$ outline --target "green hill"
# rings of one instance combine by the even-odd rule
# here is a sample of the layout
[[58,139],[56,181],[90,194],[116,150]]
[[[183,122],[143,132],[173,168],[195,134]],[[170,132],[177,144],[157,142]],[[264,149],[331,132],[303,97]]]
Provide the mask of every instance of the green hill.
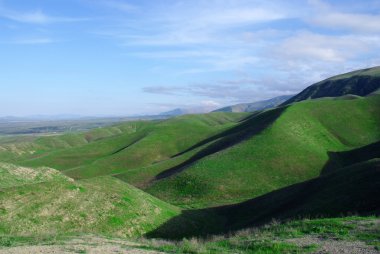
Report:
[[0,161],[0,189],[12,187],[22,185],[35,183],[56,180],[63,180],[68,178],[55,169],[44,167],[33,169],[35,168],[30,168],[13,165],[14,164],[2,163]]
[[235,206],[218,208],[216,213],[227,218],[227,224],[229,228],[234,229],[260,224],[271,221],[273,219],[281,220],[300,217],[331,217],[349,214],[362,214],[367,215],[380,214],[380,159],[374,159],[369,161],[356,164],[338,170],[329,174],[298,184],[287,187]]
[[32,138],[26,140],[10,139],[0,140],[0,155],[3,161],[27,167],[50,167],[60,170],[66,175],[75,179],[82,179],[110,175],[143,189],[153,195],[171,203],[187,207],[201,207],[241,202],[287,186],[317,177],[329,165],[339,164],[332,154],[341,152],[378,141],[380,137],[380,96],[375,95],[365,98],[352,98],[348,100],[312,100],[253,114],[214,113],[203,115],[188,115],[160,121],[148,121],[132,122],[82,133]]
[[[187,115],[164,120],[130,122],[84,132],[60,135],[0,137],[0,235],[45,235],[89,233],[125,237],[145,235],[175,237],[222,232],[263,224],[273,219],[286,220],[301,216],[335,216],[352,212],[363,214],[379,213],[379,161],[380,119],[380,96],[376,92],[364,97],[351,95],[313,100],[306,100],[251,114],[222,112],[200,115]],[[377,68],[341,75],[329,81],[336,82],[366,78],[377,79]],[[340,85],[336,83],[334,87],[339,90]]]
[[[300,182],[316,177],[322,172],[326,164],[331,163],[328,152],[337,152],[349,150],[380,140],[380,96],[372,96],[367,98],[351,100],[326,100],[306,101],[283,108],[279,108],[255,115],[229,131],[234,133],[219,138],[213,141],[194,155],[195,160],[191,158],[181,163],[179,168],[175,167],[161,173],[164,177],[158,178],[146,190],[157,197],[175,204],[195,206],[205,206],[239,202]],[[262,118],[278,113],[267,127],[257,132],[251,131],[263,126]],[[164,174],[171,171],[173,174]]]
[[213,113],[215,114],[181,116],[176,118],[160,121],[149,121],[131,122],[106,128],[96,129],[89,132],[83,133],[44,137],[25,141],[0,142],[0,154],[6,161],[31,167],[48,166],[61,170],[71,177],[78,178],[84,178],[119,173],[154,164],[168,159],[206,138],[237,124],[239,120],[247,115],[243,114]]
[[[30,174],[16,175],[14,181],[5,173],[0,170],[0,178],[6,175],[7,185],[2,184],[0,191],[0,235],[29,236],[33,237],[88,233],[124,237],[139,236],[154,229],[172,217],[180,214],[180,210],[141,191],[121,181],[111,177],[99,177],[86,180],[76,181],[63,176],[53,178],[49,177],[42,181],[30,183]],[[23,172],[28,171],[46,175],[46,170],[21,168]],[[18,185],[22,178],[26,180],[23,185]],[[12,187],[11,182],[15,183]]]
[[295,102],[311,99],[319,98],[324,97],[337,97],[349,94],[361,96],[365,96],[374,92],[380,89],[380,66],[371,68],[360,70],[355,71],[340,75],[335,76],[319,82],[308,87],[304,90],[282,104],[285,105]]
[[[380,215],[380,159],[374,159],[344,167],[304,182],[296,184],[277,190],[256,198],[237,204],[197,210],[189,210],[182,213],[181,215],[170,220],[159,228],[149,233],[148,236],[155,237],[180,238],[185,236],[189,236],[219,233],[224,233],[249,227],[262,225],[270,222],[273,220],[282,221],[300,218],[332,217],[350,214],[373,215]],[[170,232],[180,221],[184,222],[185,217],[193,222],[198,218],[195,215],[202,213],[218,221],[219,228],[202,227],[198,226],[197,231],[188,226],[189,230],[181,231],[182,235],[177,232]],[[202,225],[202,221],[199,221],[198,225]]]

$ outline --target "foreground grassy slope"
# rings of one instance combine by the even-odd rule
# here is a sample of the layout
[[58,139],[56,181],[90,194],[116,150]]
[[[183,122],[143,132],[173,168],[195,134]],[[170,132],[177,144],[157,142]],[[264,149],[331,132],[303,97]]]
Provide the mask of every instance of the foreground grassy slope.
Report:
[[204,239],[194,238],[177,241],[141,239],[132,241],[118,238],[107,238],[91,235],[68,237],[61,236],[52,238],[0,236],[0,253],[107,253],[111,252],[122,253],[153,253],[150,251],[158,251],[162,253],[216,253],[245,253],[268,254],[299,253],[377,253],[380,248],[380,233],[379,229],[380,219],[375,217],[365,217],[354,216],[342,218],[316,219],[293,220],[285,224],[272,223],[259,228],[249,229],[230,235],[217,235]]
[[[370,97],[351,100],[333,100],[307,101],[291,105],[285,109],[279,117],[266,129],[229,148],[213,154],[184,166],[180,172],[172,176],[157,180],[146,190],[162,199],[176,204],[198,206],[242,201],[295,183],[304,181],[318,176],[330,159],[328,153],[348,150],[380,140],[380,97],[375,95]],[[245,123],[249,128],[260,122],[255,120],[260,114]]]
[[[170,220],[159,228],[149,233],[149,236],[173,238],[188,236],[223,233],[260,225],[267,223],[275,219],[281,221],[298,218],[332,217],[350,214],[354,214],[371,215],[375,214],[380,215],[380,159],[374,159],[352,165],[304,182],[296,184],[277,190],[256,198],[237,204],[211,208],[196,210],[187,210],[179,216]],[[187,218],[198,219],[194,216],[200,213],[206,214],[218,221],[219,228],[197,227],[198,231],[190,230],[183,230],[181,233],[169,231],[177,224]]]
[[44,167],[37,168],[37,169],[18,166],[12,164],[6,163],[0,163],[0,189],[12,187],[22,185],[55,180],[55,181],[68,179],[68,178],[55,169]]
[[[180,214],[180,210],[141,191],[123,182],[112,177],[101,177],[78,181],[76,181],[63,176],[32,184],[18,185],[19,181],[13,181],[16,185],[10,186],[12,181],[8,181],[8,186],[1,185],[6,188],[0,189],[0,235],[17,236],[48,236],[85,233],[93,233],[113,236],[126,237],[139,236],[154,229],[171,218]],[[28,174],[24,176],[25,180],[29,178]],[[15,179],[20,180],[20,174]],[[41,169],[34,169],[35,173]],[[4,172],[0,172],[2,178]],[[42,170],[40,174],[46,173]]]
[[246,229],[230,235],[217,235],[210,237],[206,240],[197,238],[185,239],[179,242],[161,241],[144,241],[146,248],[171,253],[246,253],[267,254],[298,253],[377,253],[380,249],[380,219],[377,217],[361,217],[358,216],[354,217],[293,220],[283,224],[276,222],[271,223],[259,228]]
[[158,251],[162,253],[216,253],[245,253],[268,254],[299,253],[377,253],[380,248],[380,233],[379,229],[380,219],[375,217],[356,217],[320,219],[308,219],[291,221],[285,224],[272,223],[259,228],[248,229],[229,235],[217,235],[204,239],[194,238],[177,241],[141,239],[132,241],[118,238],[107,238],[91,235],[85,235],[70,237],[59,236],[42,238],[38,237],[22,237],[0,236],[0,253],[107,253],[111,252],[122,253],[153,253],[150,251]]

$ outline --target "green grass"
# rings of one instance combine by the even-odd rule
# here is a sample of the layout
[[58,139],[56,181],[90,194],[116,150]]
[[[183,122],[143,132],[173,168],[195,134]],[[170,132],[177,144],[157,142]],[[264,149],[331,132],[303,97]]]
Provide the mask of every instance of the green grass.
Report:
[[375,67],[373,68],[363,69],[339,75],[323,80],[308,87],[282,104],[285,105],[296,102],[313,99],[322,98],[334,98],[345,97],[342,99],[353,99],[357,96],[367,96],[377,92],[380,88],[380,67]]
[[[202,115],[187,115],[166,120],[129,122],[111,127],[96,129],[89,132],[46,137],[29,140],[0,140],[0,155],[5,161],[29,167],[48,166],[62,171],[67,175],[75,179],[80,179],[106,175],[111,175],[147,191],[165,201],[184,207],[203,207],[240,202],[318,176],[327,164],[333,167],[339,164],[330,154],[345,151],[380,140],[380,100],[378,96],[348,100],[319,100],[302,102],[286,107],[253,114],[245,120],[240,122],[247,114],[217,113]],[[171,172],[180,172],[169,178]]]
[[35,183],[49,181],[56,181],[63,180],[68,179],[58,171],[54,169],[45,167],[36,168],[36,169],[32,168],[22,167],[7,163],[0,163],[0,189],[12,187],[22,185]]
[[380,67],[373,67],[375,68],[371,68],[360,70],[355,71],[339,75],[335,76],[329,79],[334,80],[350,78],[356,75],[369,76],[379,77],[380,75]]
[[356,217],[329,218],[327,219],[313,219],[293,220],[286,223],[281,223],[275,222],[258,228],[246,229],[235,233],[231,235],[218,235],[210,236],[206,239],[196,238],[190,238],[179,241],[169,241],[147,240],[143,241],[147,249],[152,249],[169,253],[266,253],[270,254],[275,253],[308,253],[317,251],[319,248],[318,244],[309,244],[305,246],[301,246],[289,241],[299,238],[309,237],[350,241],[362,241],[369,245],[379,246],[380,241],[379,218],[375,217]]
[[[146,189],[150,193],[162,199],[177,205],[201,207],[226,203],[232,203],[262,195],[271,191],[316,177],[320,174],[326,164],[332,162],[328,152],[345,151],[380,140],[380,96],[373,96],[368,98],[349,100],[338,100],[306,101],[289,106],[274,122],[271,126],[235,145],[189,164],[184,171],[174,176],[156,181]],[[251,128],[260,124],[259,115],[248,120],[245,124]],[[200,183],[196,189],[192,187]],[[266,112],[262,114],[270,114]]]
[[93,233],[113,236],[126,237],[140,236],[154,229],[174,216],[180,215],[181,210],[155,198],[117,179],[107,176],[78,181],[74,181],[66,178],[58,180],[5,188],[0,193],[0,234],[12,236],[36,236]]
[[[121,125],[93,130],[86,133],[68,134],[51,137],[42,137],[32,141],[18,144],[0,144],[6,151],[0,151],[0,155],[13,152],[13,156],[3,156],[3,158],[10,158],[8,161],[30,167],[49,166],[61,170],[65,170],[70,177],[79,178],[86,178],[103,175],[115,174],[151,165],[168,159],[208,137],[235,125],[245,114],[214,113],[207,115],[201,115],[183,116],[163,121],[151,121],[129,122]],[[14,146],[13,151],[10,146]]]
[[[305,218],[331,217],[350,214],[354,213],[367,215],[370,214],[380,214],[379,206],[380,200],[380,158],[367,161],[351,165],[347,167],[324,174],[314,179],[286,187],[238,204],[200,209],[189,209],[182,212],[180,216],[175,217],[148,234],[149,237],[179,238],[192,236],[214,234],[238,230],[267,223],[274,219],[281,221],[285,221],[290,219]],[[207,218],[212,218],[216,227],[202,226]],[[176,228],[179,223],[183,228],[180,232],[171,230]],[[182,225],[187,221],[192,221],[191,226]],[[191,227],[194,223],[197,227]],[[203,213],[203,217],[198,215]]]
[[[360,241],[367,245],[369,249],[378,248],[380,241],[379,218],[371,216],[366,217],[354,216],[350,217],[343,217],[323,219],[310,219],[294,220],[284,223],[273,222],[258,228],[252,228],[225,235],[212,235],[205,238],[186,238],[179,241],[172,241],[157,239],[136,239],[137,243],[136,248],[159,251],[167,253],[234,253],[276,254],[285,253],[313,253],[321,249],[319,242],[304,245],[298,243],[297,239],[303,239],[306,237],[317,239],[322,239],[336,241]],[[70,245],[72,239],[80,239],[87,236],[82,234],[76,235],[69,235],[41,236],[42,235],[27,236],[0,236],[0,247],[40,245]],[[122,239],[116,238],[118,244],[123,244]],[[130,240],[124,244],[131,245]]]

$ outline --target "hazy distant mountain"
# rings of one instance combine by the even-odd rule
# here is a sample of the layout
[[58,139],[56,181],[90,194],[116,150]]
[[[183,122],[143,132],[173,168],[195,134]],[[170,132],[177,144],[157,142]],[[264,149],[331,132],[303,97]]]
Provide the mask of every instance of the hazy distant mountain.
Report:
[[332,77],[314,84],[308,87],[298,94],[286,101],[284,104],[288,104],[304,100],[325,97],[337,97],[349,94],[361,96],[365,96],[376,91],[376,90],[380,89],[380,66],[377,67],[369,68],[355,71],[335,76]]
[[221,108],[213,111],[214,112],[251,112],[265,109],[275,107],[279,105],[289,99],[295,95],[282,95],[284,96],[280,96],[266,100],[254,102],[252,103],[246,103],[238,104]]
[[180,108],[176,108],[176,109],[160,113],[159,115],[174,116],[185,114],[186,114],[186,111],[185,110]]
[[0,121],[7,122],[20,122],[39,121],[50,121],[69,120],[75,120],[87,118],[91,118],[92,119],[97,117],[86,117],[78,115],[64,114],[60,114],[62,115],[34,115],[18,117],[19,116],[8,116],[0,117]]
[[196,108],[177,108],[169,111],[163,112],[158,115],[163,116],[176,116],[190,114],[197,114],[208,113],[210,110],[207,108],[202,107],[198,107]]

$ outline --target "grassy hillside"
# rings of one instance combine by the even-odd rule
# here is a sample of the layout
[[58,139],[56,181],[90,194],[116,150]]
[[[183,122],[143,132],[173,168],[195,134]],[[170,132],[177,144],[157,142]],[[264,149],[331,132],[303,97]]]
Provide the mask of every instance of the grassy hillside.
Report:
[[[172,219],[154,231],[149,233],[149,236],[159,237],[178,238],[185,236],[189,236],[220,233],[225,233],[249,227],[261,225],[269,222],[273,220],[281,221],[298,218],[332,217],[353,214],[372,215],[376,214],[380,216],[380,159],[373,159],[371,160],[348,166],[307,181],[289,186],[269,193],[259,197],[237,204],[198,210],[190,210],[186,211],[179,216]],[[177,232],[170,232],[178,223],[186,218],[193,220],[197,219],[194,215],[202,213],[211,217],[218,221],[219,227],[210,228],[204,227],[198,227],[196,232],[193,228],[182,231],[182,235]]]
[[380,141],[366,146],[351,150],[342,152],[329,152],[329,160],[324,167],[322,173],[328,173],[340,168],[343,167],[349,166],[356,163],[365,162],[371,159],[380,158]]
[[0,140],[0,155],[2,160],[27,167],[35,167],[46,166],[58,169],[74,179],[81,179],[107,175],[111,175],[131,184],[144,189],[153,195],[171,203],[187,207],[201,207],[241,202],[267,193],[280,188],[316,177],[329,165],[340,164],[333,154],[378,141],[380,137],[380,96],[375,95],[365,98],[352,98],[348,100],[326,100],[308,101],[253,114],[248,117],[246,114],[216,113],[204,115],[188,115],[161,121],[145,121],[127,123],[111,127],[97,129],[84,133],[34,138],[30,140]]
[[[211,234],[221,234],[267,223],[274,219],[284,221],[300,217],[337,216],[353,213],[364,215],[380,214],[380,95],[375,93],[365,97],[348,95],[337,98],[323,98],[316,100],[307,100],[251,114],[216,113],[201,115],[187,115],[166,120],[130,122],[80,133],[44,136],[16,136],[0,137],[0,238],[59,236],[90,234],[106,236],[131,237],[138,236],[178,238]],[[295,245],[262,241],[263,245],[259,243],[231,245],[233,241],[240,242],[241,238],[232,238],[225,241],[214,241],[205,249],[240,251],[244,247],[251,252],[270,250],[297,252],[303,250]],[[347,75],[335,80],[347,80]],[[376,71],[370,70],[375,78]],[[358,77],[354,72],[351,79]]]
[[380,67],[374,67],[367,69],[359,70],[336,76],[330,78],[319,82],[308,87],[304,90],[298,94],[286,101],[284,105],[304,100],[325,97],[335,97],[342,96],[348,94],[358,95],[361,96],[365,96],[372,93],[380,88]]
[[231,235],[217,235],[210,237],[206,240],[197,238],[185,239],[179,242],[171,241],[144,241],[145,248],[172,253],[244,253],[267,254],[298,253],[377,253],[380,249],[380,232],[379,228],[380,222],[379,218],[375,217],[366,217],[353,216],[342,218],[330,218],[294,220],[281,224],[276,221],[259,228],[253,228],[240,231]]
[[0,154],[3,160],[31,167],[48,166],[61,170],[66,170],[67,175],[76,178],[86,178],[123,172],[150,165],[166,160],[208,137],[235,125],[245,114],[237,114],[214,113],[215,114],[183,116],[163,121],[149,121],[131,122],[111,127],[96,129],[86,133],[69,134],[57,136],[41,137],[33,140],[23,141],[21,137],[19,142],[8,143],[0,141]]
[[[48,236],[87,233],[124,237],[139,236],[152,230],[174,216],[179,215],[180,210],[141,191],[121,181],[111,177],[102,177],[79,181],[62,177],[51,180],[30,184],[19,185],[18,181],[14,186],[10,186],[11,181],[8,181],[6,188],[0,189],[0,235],[23,236]],[[29,175],[24,177],[29,180]],[[3,171],[0,175],[3,179]],[[46,172],[41,170],[41,174]],[[21,177],[17,176],[17,181]]]
[[115,174],[148,166],[162,162],[170,159],[177,154],[185,150],[199,142],[228,128],[235,125],[245,114],[236,114],[216,113],[207,115],[189,115],[177,117],[151,126],[142,137],[132,144],[127,146],[122,149],[115,152],[90,164],[65,172],[69,175],[76,178],[91,177],[95,175]]
[[56,180],[56,181],[61,180],[68,179],[58,171],[54,169],[45,167],[41,167],[36,169],[18,166],[12,164],[4,163],[0,163],[0,189],[5,188],[22,185],[35,183]]
[[[318,176],[329,161],[329,152],[345,151],[380,140],[380,96],[372,96],[367,98],[350,100],[333,100],[307,101],[295,104],[283,109],[277,109],[254,116],[232,130],[239,134],[245,129],[252,129],[264,125],[260,118],[266,115],[281,111],[279,115],[270,126],[259,132],[248,132],[243,135],[243,141],[237,144],[233,143],[229,148],[218,150],[218,146],[223,146],[225,142],[231,141],[231,135],[223,137],[209,145],[194,155],[198,160],[188,160],[181,164],[180,168],[174,167],[173,175],[158,179],[146,190],[160,198],[175,204],[197,206],[203,206],[237,202],[267,193],[274,190],[313,178]],[[206,158],[198,155],[203,153],[209,154]],[[240,137],[232,134],[233,141]]]
[[380,234],[379,227],[380,219],[375,217],[366,217],[352,216],[344,218],[312,219],[295,220],[282,224],[274,222],[259,228],[253,228],[240,231],[231,235],[214,235],[207,239],[193,238],[176,241],[149,239],[127,240],[118,238],[102,237],[91,235],[86,235],[70,237],[41,238],[35,237],[0,237],[0,253],[97,253],[131,253],[150,254],[158,252],[163,253],[202,253],[206,254],[233,253],[275,254],[292,253],[377,253],[380,248]]

